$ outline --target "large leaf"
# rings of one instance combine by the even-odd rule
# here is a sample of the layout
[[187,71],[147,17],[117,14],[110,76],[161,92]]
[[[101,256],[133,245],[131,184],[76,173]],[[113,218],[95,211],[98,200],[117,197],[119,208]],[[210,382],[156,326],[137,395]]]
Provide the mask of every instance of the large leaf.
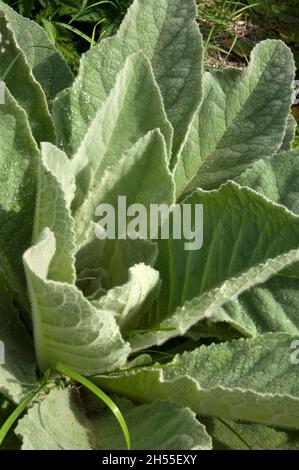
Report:
[[6,88],[5,93],[5,103],[0,105],[0,132],[1,136],[0,159],[0,184],[1,188],[0,203],[0,270],[4,272],[12,288],[17,292],[23,303],[26,296],[23,291],[25,282],[22,264],[22,254],[31,244],[36,195],[37,177],[37,170],[39,163],[39,152],[31,133],[27,116]]
[[[117,162],[125,152],[129,150],[133,144],[153,129],[159,128],[164,136],[168,153],[170,149],[172,136],[172,128],[166,117],[160,95],[152,74],[149,62],[141,52],[129,57],[123,69],[119,75],[115,87],[94,119],[78,151],[72,161],[76,176],[77,190],[75,199],[72,206],[74,211],[79,208],[87,197],[86,205],[100,181],[105,170]],[[165,150],[161,142],[160,145],[161,160],[163,159]],[[90,218],[90,212],[84,216]]]
[[28,391],[35,387],[37,382],[36,371],[36,363],[32,341],[28,332],[22,323],[18,312],[14,306],[12,297],[6,287],[2,276],[0,276],[0,339],[4,345],[4,364],[0,364],[0,392],[15,402],[19,402]]
[[[40,402],[35,404],[19,422],[16,432],[23,440],[22,450],[114,450],[125,450],[126,448],[123,436],[116,420],[110,410],[99,411],[100,402],[89,403],[90,399],[82,394],[67,389],[65,390],[52,390],[50,394]],[[120,400],[118,404],[126,420],[130,433],[133,450],[157,450],[161,449],[176,450],[211,450],[211,439],[206,432],[204,427],[197,421],[195,415],[190,410],[170,401],[156,401],[148,405],[136,406],[126,400]]]
[[273,425],[299,428],[299,384],[298,365],[293,364],[291,360],[292,344],[298,337],[282,333],[269,333],[252,339],[241,339],[207,347],[203,346],[191,352],[176,356],[168,366],[142,369],[116,373],[112,376],[98,377],[96,383],[108,390],[126,395],[132,399],[143,402],[151,401],[156,398],[164,399],[171,396],[172,400],[189,407],[198,414],[208,415]]
[[47,103],[45,95],[40,85],[35,79],[27,62],[23,52],[17,46],[14,35],[10,29],[2,12],[0,10],[1,52],[0,75],[5,82],[11,93],[26,112],[31,126],[33,135],[38,143],[45,140],[54,141],[55,139],[54,126],[47,107]]
[[[292,279],[281,275],[255,287],[241,295],[239,299],[234,302],[229,302],[210,318],[212,329],[218,328],[219,322],[229,324],[244,334],[251,336],[260,332],[273,331],[283,331],[295,334],[299,333],[298,303],[299,299],[299,279]],[[299,152],[296,150],[287,152],[282,152],[277,155],[259,160],[236,180],[241,184],[251,187],[275,202],[286,206],[295,213],[299,214],[299,195],[298,191],[299,171]],[[196,337],[201,336],[201,323],[196,328]]]
[[40,83],[48,98],[53,99],[58,92],[71,85],[73,77],[66,62],[58,53],[53,44],[49,39],[44,29],[35,22],[23,17],[1,0],[0,2],[0,8],[5,14],[11,28],[15,35],[18,47],[22,49],[35,77]]
[[268,332],[287,332],[293,334],[299,334],[299,318],[298,313],[299,291],[299,283],[298,279],[292,279],[282,276],[276,276],[264,283],[254,287],[243,293],[237,300],[228,302],[221,308],[213,313],[209,320],[208,328],[202,328],[202,321],[192,329],[192,338],[198,338],[205,336],[215,336],[214,331],[219,331],[219,325],[228,325],[236,330],[234,334],[238,336],[238,332],[246,336],[254,336],[259,333]]
[[[211,321],[214,325],[220,322],[225,322],[247,335],[254,335],[259,332],[274,331],[283,331],[295,334],[299,333],[298,303],[299,299],[299,279],[290,279],[281,275],[269,281],[246,292],[235,302],[228,302],[223,308],[213,314]],[[240,184],[251,187],[276,203],[283,204],[295,213],[299,214],[299,195],[298,191],[299,175],[299,151],[284,152],[258,161],[249,169],[242,174],[237,180]],[[199,323],[196,329],[199,336],[201,327]]]
[[34,329],[34,337],[36,354],[40,369],[44,370],[56,362],[60,362],[84,374],[89,375],[100,371],[110,370],[122,366],[126,361],[129,349],[122,339],[119,330],[111,312],[97,310],[89,303],[75,286],[61,282],[56,282],[47,279],[48,270],[56,249],[54,235],[49,229],[45,229],[39,242],[25,253],[23,257],[32,307],[32,317]]
[[[175,130],[173,147],[176,154],[184,139],[187,129],[193,115],[199,104],[201,96],[202,44],[200,32],[195,21],[196,13],[194,0],[135,0],[115,37],[107,39],[96,46],[83,56],[79,73],[72,90],[68,90],[61,94],[54,107],[55,116],[59,140],[67,152],[71,154],[76,151],[86,132],[92,119],[105,100],[115,83],[117,74],[122,68],[127,57],[131,54],[141,50],[145,53],[151,62],[155,76],[161,91],[167,114]],[[151,94],[146,89],[145,94]]]
[[187,142],[182,152],[175,173],[178,197],[184,193],[192,190],[197,187],[208,189],[216,188],[222,183],[237,176],[243,171],[254,161],[262,157],[276,153],[282,145],[291,103],[294,75],[294,63],[291,52],[283,42],[267,40],[259,44],[253,51],[250,64],[246,70],[229,69],[206,73],[204,83],[204,95],[202,104],[194,119]]
[[[158,327],[163,329],[172,327],[172,332],[150,333],[135,336],[131,341],[133,349],[162,343],[171,336],[182,335],[199,320],[213,316],[223,304],[236,298],[251,287],[266,281],[287,266],[298,260],[299,218],[282,207],[275,205],[254,191],[240,187],[233,183],[228,183],[219,190],[209,192],[198,190],[184,201],[193,207],[197,204],[203,204],[204,214],[202,227],[197,227],[197,232],[203,229],[203,247],[199,250],[185,251],[185,239],[176,240],[172,239],[159,241],[159,255],[155,268],[160,272],[162,287],[157,306],[150,309],[147,321],[143,323],[144,328]],[[293,276],[298,276],[298,268],[294,269]]]
[[34,244],[39,238],[41,233],[46,227],[53,231],[56,241],[56,249],[50,264],[48,275],[49,279],[63,282],[74,283],[75,279],[75,240],[74,221],[71,215],[70,206],[70,197],[72,197],[73,183],[71,179],[72,175],[70,161],[63,152],[50,144],[43,143],[41,161],[39,172],[39,179],[33,238]]

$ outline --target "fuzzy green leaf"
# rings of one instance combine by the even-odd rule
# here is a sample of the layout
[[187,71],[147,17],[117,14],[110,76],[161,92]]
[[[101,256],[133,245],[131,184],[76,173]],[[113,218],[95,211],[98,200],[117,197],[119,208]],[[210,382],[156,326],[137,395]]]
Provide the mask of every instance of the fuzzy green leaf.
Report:
[[135,400],[143,402],[151,401],[156,398],[162,399],[171,396],[172,400],[189,407],[198,414],[249,421],[265,424],[299,428],[299,385],[298,366],[291,362],[292,345],[294,341],[298,341],[298,337],[282,333],[270,333],[251,339],[242,339],[211,346],[203,346],[193,351],[178,355],[168,366],[129,371],[95,379],[96,383],[107,390],[125,395]]
[[[150,309],[147,322],[142,326],[147,327],[173,328],[171,332],[139,334],[130,341],[134,350],[155,344],[160,344],[170,337],[185,334],[197,321],[212,317],[225,302],[235,299],[244,291],[271,278],[283,269],[298,260],[299,218],[283,208],[273,204],[252,190],[241,188],[233,183],[228,183],[218,190],[209,192],[198,190],[183,202],[193,205],[202,203],[204,209],[203,226],[196,230],[203,230],[203,247],[199,250],[185,251],[185,240],[160,240],[159,245],[159,255],[155,268],[160,272],[162,287],[157,306]],[[298,268],[294,269],[293,276],[298,276]]]
[[31,69],[36,79],[40,83],[48,98],[53,99],[59,92],[72,84],[73,77],[67,64],[54,47],[54,45],[49,39],[44,29],[35,22],[23,17],[1,0],[0,2],[0,10],[4,12],[8,21],[10,27],[14,33],[19,48],[23,51]]
[[40,369],[45,370],[54,363],[59,362],[83,374],[88,375],[94,374],[98,371],[110,370],[122,366],[126,361],[129,349],[122,339],[119,330],[111,312],[97,310],[85,299],[83,295],[75,286],[61,282],[56,282],[47,279],[48,271],[56,249],[54,235],[49,229],[45,229],[39,242],[27,251],[23,257],[32,307],[32,317],[34,329],[34,337],[36,354]]
[[299,214],[299,149],[287,152],[282,152],[277,155],[262,159],[256,163],[239,177],[235,180],[242,186],[248,186],[254,189],[276,203],[284,205],[293,212]]
[[[89,191],[82,204],[76,211],[76,198],[73,205],[73,209],[76,225],[77,243],[80,247],[86,238],[91,222],[96,220],[95,214],[96,208],[100,203],[111,204],[117,215],[118,196],[126,197],[126,206],[136,203],[143,204],[148,210],[150,205],[163,203],[171,205],[174,200],[174,183],[168,168],[166,159],[167,155],[164,140],[160,132],[155,129],[140,140],[117,161],[114,161],[118,151],[99,145],[99,151],[94,155],[102,155],[102,163],[99,158],[94,162],[95,167],[92,178],[88,185]],[[77,172],[77,182],[80,188],[81,176],[87,173],[83,170]],[[80,198],[88,189],[81,184]],[[94,130],[90,136],[91,142],[95,132]],[[105,149],[107,156],[107,162],[105,162]],[[96,145],[95,138],[92,145]],[[128,124],[133,125],[131,120]],[[113,131],[118,132],[116,127]],[[75,167],[77,159],[74,160]]]
[[[90,397],[67,390],[53,390],[49,395],[30,409],[27,414],[19,423],[16,432],[23,440],[22,450],[90,450],[94,449],[101,450],[110,449],[124,450],[125,446],[123,437],[112,414],[109,410],[103,410],[99,413],[99,401],[94,400],[90,403]],[[124,416],[130,431],[133,450],[169,449],[182,450],[211,450],[211,440],[204,428],[196,419],[195,415],[190,410],[170,401],[157,401],[148,405],[136,406],[126,400],[120,400],[118,404]]]
[[1,188],[0,203],[0,271],[3,271],[11,287],[23,301],[25,296],[23,292],[25,282],[22,264],[22,256],[25,250],[30,246],[32,237],[37,181],[37,172],[40,156],[35,142],[32,136],[25,111],[21,108],[6,88],[5,93],[5,103],[0,105],[0,132],[2,137],[0,151],[0,184]]
[[33,238],[35,244],[46,227],[53,231],[56,239],[56,250],[51,261],[48,272],[48,278],[55,281],[74,283],[76,277],[75,268],[75,238],[74,223],[69,206],[70,202],[66,200],[72,196],[73,185],[71,180],[70,162],[64,153],[50,144],[42,144],[42,149],[41,162],[39,172],[39,180],[35,218]]
[[142,315],[151,305],[156,298],[160,288],[159,273],[150,267],[143,264],[138,264],[129,269],[129,278],[127,283],[109,290],[106,295],[101,297],[98,301],[92,303],[100,309],[113,311],[116,317],[122,331],[128,330],[129,328],[136,329],[142,320]]
[[214,189],[227,180],[236,177],[241,173],[253,162],[262,157],[276,153],[281,146],[285,134],[286,124],[290,108],[295,68],[291,52],[283,42],[267,40],[259,44],[252,53],[250,64],[246,70],[229,69],[206,73],[204,83],[204,95],[202,104],[194,120],[185,146],[182,152],[176,170],[175,175],[178,197],[198,187],[206,189]]
[[[219,322],[226,322],[247,336],[255,335],[260,332],[274,331],[283,331],[295,334],[299,333],[298,303],[299,299],[299,279],[292,279],[281,275],[244,293],[237,301],[227,303],[224,308],[213,314],[211,321],[215,325]],[[274,156],[262,159],[257,162],[236,180],[242,185],[251,187],[276,203],[284,205],[299,215],[299,195],[298,191],[299,175],[299,154],[298,150],[282,152]],[[197,328],[197,334],[200,334],[200,323]]]
[[55,137],[54,126],[48,110],[46,98],[41,86],[35,79],[27,62],[24,54],[21,49],[17,46],[14,35],[1,11],[0,14],[0,32],[1,36],[0,49],[0,76],[10,91],[21,107],[26,111],[32,131],[34,137],[39,144],[42,141],[54,141]]
[[0,274],[0,339],[4,348],[4,365],[1,361],[0,368],[0,392],[13,401],[17,403],[31,390],[35,387],[37,382],[36,371],[36,364],[33,345],[29,334],[21,320],[19,313],[14,306],[12,297],[5,284],[3,277]]
[[[213,313],[209,320],[209,326],[205,331],[205,336],[209,336],[208,332],[212,332],[219,327],[219,322],[223,325],[229,326],[235,329],[235,335],[241,334],[247,336],[254,336],[260,333],[269,332],[285,332],[293,334],[299,334],[299,319],[298,312],[299,290],[299,283],[298,279],[292,279],[282,276],[276,276],[266,282],[256,286],[243,293],[237,300],[228,302],[220,309]],[[192,334],[193,338],[202,336],[202,329],[201,322],[199,322]]]

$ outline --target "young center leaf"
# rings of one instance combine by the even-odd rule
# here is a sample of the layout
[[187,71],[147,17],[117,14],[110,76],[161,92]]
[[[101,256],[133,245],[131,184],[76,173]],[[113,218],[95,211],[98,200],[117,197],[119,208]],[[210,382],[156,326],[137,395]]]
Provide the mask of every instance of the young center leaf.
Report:
[[86,300],[81,292],[73,285],[52,280],[47,278],[50,264],[56,249],[54,233],[45,228],[38,243],[25,252],[23,259],[32,306],[32,316],[36,356],[41,370],[45,370],[54,363],[59,362],[85,375],[91,375],[101,371],[114,369],[123,366],[129,353],[129,347],[122,339],[119,330],[111,312],[97,310]]
[[[123,69],[120,73],[115,86],[111,93],[93,121],[78,151],[72,160],[77,188],[75,198],[72,205],[72,209],[78,221],[77,226],[77,242],[79,246],[84,240],[84,234],[88,227],[80,219],[90,222],[94,216],[95,209],[100,200],[96,201],[97,188],[105,170],[116,163],[131,146],[150,131],[159,127],[165,140],[168,155],[170,151],[172,138],[172,128],[165,114],[160,94],[153,77],[149,62],[141,52],[129,57]],[[163,159],[165,149],[161,141],[159,153]]]
[[33,235],[33,242],[36,243],[39,239],[40,235],[45,228],[49,228],[54,233],[56,241],[56,249],[51,261],[49,268],[48,275],[50,279],[73,284],[76,278],[75,267],[75,238],[74,221],[70,209],[71,201],[74,195],[74,177],[69,159],[61,150],[50,144],[43,143],[41,151],[41,161],[39,166],[38,179],[38,186],[35,217]]

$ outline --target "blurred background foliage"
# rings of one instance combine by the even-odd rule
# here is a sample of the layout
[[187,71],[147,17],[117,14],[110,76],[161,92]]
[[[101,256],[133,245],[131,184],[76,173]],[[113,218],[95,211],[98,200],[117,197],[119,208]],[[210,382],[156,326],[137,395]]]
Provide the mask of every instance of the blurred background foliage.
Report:
[[[196,0],[198,8],[198,20],[204,39],[206,67],[245,67],[248,62],[251,51],[258,42],[267,38],[281,39],[292,48],[297,66],[297,79],[299,79],[299,0]],[[34,20],[43,27],[58,49],[68,62],[75,74],[78,70],[80,55],[103,39],[115,34],[133,0],[4,0],[21,14]],[[293,106],[293,113],[299,121],[299,106]],[[299,131],[296,143],[299,143]]]
[[101,40],[114,34],[117,30],[132,0],[100,0],[98,1],[82,0],[3,0],[8,4],[17,10],[20,14],[34,20],[44,27],[49,37],[55,42],[56,46],[68,62],[72,69],[76,72],[78,68],[80,55]]
[[[196,0],[199,16],[198,21],[201,27],[205,42],[207,64],[211,66],[225,66],[229,63],[240,67],[246,65],[251,51],[255,44],[259,41],[266,38],[280,38],[291,46],[299,66],[299,0]],[[68,61],[73,69],[77,70],[80,54],[101,40],[114,34],[117,30],[132,0],[4,0],[21,14],[34,20],[44,27],[48,34]]]

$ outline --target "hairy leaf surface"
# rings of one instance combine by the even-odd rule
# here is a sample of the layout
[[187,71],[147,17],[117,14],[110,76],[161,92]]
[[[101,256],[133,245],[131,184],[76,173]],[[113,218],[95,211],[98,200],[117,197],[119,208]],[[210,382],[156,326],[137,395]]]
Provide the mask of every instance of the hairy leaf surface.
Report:
[[[88,411],[88,403],[84,403],[84,395],[80,397],[68,390],[53,390],[46,398],[39,403],[35,404],[25,417],[19,423],[15,432],[23,438],[23,450],[45,449],[50,450],[88,450],[97,449],[122,450],[126,449],[123,436],[113,415],[107,410],[99,411],[100,401],[93,402]],[[130,431],[133,450],[157,450],[162,449],[179,450],[211,450],[211,440],[204,428],[196,419],[195,414],[189,409],[170,401],[157,401],[146,405],[136,406],[127,400],[118,400],[118,404],[126,420]]]
[[165,398],[171,396],[172,400],[189,407],[198,414],[217,416],[225,418],[240,419],[271,425],[278,425],[299,428],[299,391],[297,366],[291,362],[291,345],[298,337],[286,334],[275,334],[269,333],[253,339],[242,339],[211,346],[203,346],[193,351],[179,355],[166,367],[145,369],[136,371],[117,373],[113,376],[99,377],[95,382],[111,391],[123,394],[135,400],[143,402],[151,401],[156,398]]
[[267,40],[261,43],[254,49],[249,66],[246,70],[229,69],[213,72],[206,72],[204,82],[204,94],[203,101],[195,117],[185,146],[181,154],[175,173],[178,197],[198,187],[206,189],[214,189],[227,180],[236,177],[241,173],[253,162],[266,155],[271,155],[277,152],[281,146],[285,134],[286,124],[289,114],[295,69],[291,52],[283,42]]

